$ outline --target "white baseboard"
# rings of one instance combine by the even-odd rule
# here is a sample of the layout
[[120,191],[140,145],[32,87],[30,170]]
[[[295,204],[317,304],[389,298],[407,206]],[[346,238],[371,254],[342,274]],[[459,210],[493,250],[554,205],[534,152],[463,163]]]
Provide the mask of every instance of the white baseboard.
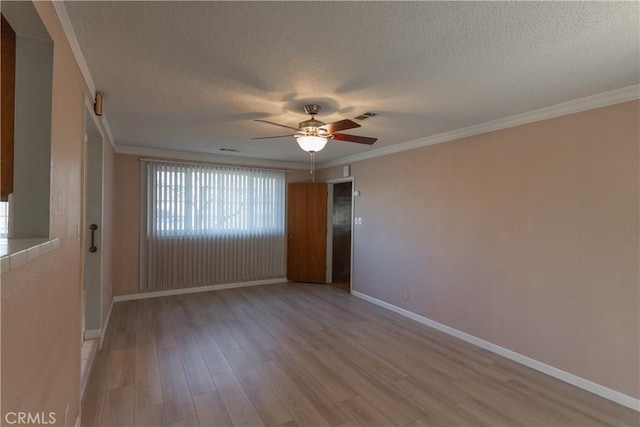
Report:
[[350,293],[357,297],[416,321],[487,350],[558,379],[629,408],[640,412],[640,400],[557,368],[479,338],[391,304],[354,290]]
[[218,290],[253,286],[284,283],[288,280],[284,278],[280,278],[241,282],[231,283],[184,288],[173,289],[158,291],[124,295],[116,296],[113,299],[114,302],[127,301],[143,299],[160,297],[184,294],[206,292],[214,290]]
[[101,329],[94,329],[90,330],[85,330],[84,333],[84,340],[89,340],[99,338],[101,335]]

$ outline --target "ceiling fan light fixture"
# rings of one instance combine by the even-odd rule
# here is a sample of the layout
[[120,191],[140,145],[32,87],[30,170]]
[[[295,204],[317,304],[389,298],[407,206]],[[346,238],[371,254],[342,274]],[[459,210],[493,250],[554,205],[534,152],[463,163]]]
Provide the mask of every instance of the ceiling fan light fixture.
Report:
[[322,150],[325,146],[327,142],[327,138],[318,136],[300,136],[296,138],[297,142],[301,149],[308,152],[318,152]]

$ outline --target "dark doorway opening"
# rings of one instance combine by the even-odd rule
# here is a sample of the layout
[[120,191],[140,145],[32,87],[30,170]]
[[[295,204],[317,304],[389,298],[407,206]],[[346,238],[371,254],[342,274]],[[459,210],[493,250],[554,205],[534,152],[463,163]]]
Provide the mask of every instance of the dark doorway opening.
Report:
[[332,285],[348,292],[350,291],[351,263],[352,208],[352,182],[344,182],[333,184],[333,191],[332,234]]

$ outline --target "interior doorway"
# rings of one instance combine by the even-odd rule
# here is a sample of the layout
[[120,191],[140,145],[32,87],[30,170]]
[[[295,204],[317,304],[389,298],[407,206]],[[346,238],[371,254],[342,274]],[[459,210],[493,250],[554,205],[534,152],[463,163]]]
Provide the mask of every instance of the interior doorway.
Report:
[[329,226],[330,234],[328,253],[329,261],[329,275],[331,285],[337,288],[350,292],[351,288],[352,274],[352,252],[353,230],[353,178],[349,177],[343,179],[331,181],[329,194],[330,198],[330,222]]
[[104,139],[94,119],[93,113],[87,108],[85,114],[84,175],[83,193],[84,201],[82,259],[82,306],[81,367],[80,378],[82,395],[86,388],[92,363],[99,346],[102,329],[102,297],[103,275],[102,227],[103,219],[103,145]]
[[103,139],[89,111],[86,112],[84,187],[84,198],[85,202],[83,256],[84,330],[84,339],[96,338],[101,326],[102,250],[101,246],[102,238],[102,190]]

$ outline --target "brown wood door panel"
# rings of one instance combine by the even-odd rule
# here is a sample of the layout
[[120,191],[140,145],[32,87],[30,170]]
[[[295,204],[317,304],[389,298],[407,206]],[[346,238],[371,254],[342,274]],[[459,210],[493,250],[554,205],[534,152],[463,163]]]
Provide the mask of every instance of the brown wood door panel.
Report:
[[327,183],[290,183],[288,187],[287,218],[287,279],[294,281],[320,283],[326,283],[326,266],[327,198]]

